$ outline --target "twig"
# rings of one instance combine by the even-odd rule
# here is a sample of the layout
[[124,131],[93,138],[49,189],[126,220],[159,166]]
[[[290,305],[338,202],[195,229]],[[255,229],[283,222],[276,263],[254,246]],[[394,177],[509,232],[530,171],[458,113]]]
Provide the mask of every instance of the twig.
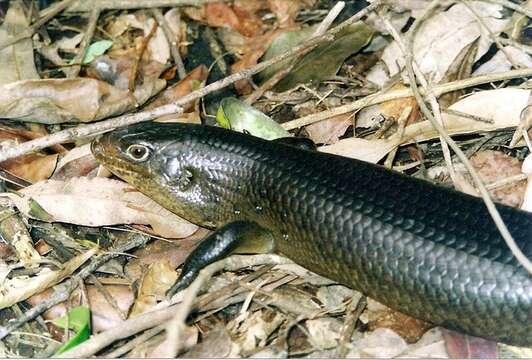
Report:
[[[326,119],[339,115],[358,110],[364,107],[400,98],[413,97],[412,89],[402,89],[370,95],[364,98],[342,106],[337,107],[333,109],[313,114],[289,121],[282,124],[283,128],[287,130],[295,129],[304,126]],[[436,97],[446,93],[486,83],[516,78],[527,77],[532,76],[532,68],[527,68],[492,74],[479,76],[461,80],[446,83],[433,86],[432,91]],[[424,90],[420,89],[421,95],[425,94]]]
[[127,353],[139,345],[143,344],[145,342],[155,336],[161,332],[165,329],[165,325],[160,325],[146,331],[142,334],[138,336],[134,339],[116,349],[111,352],[104,355],[105,358],[117,358]]
[[[488,211],[500,233],[515,257],[524,268],[530,273],[532,273],[532,264],[519,248],[512,237],[493,202],[480,177],[469,161],[467,157],[436,119],[427,107],[417,87],[415,71],[413,67],[413,54],[407,51],[401,38],[395,30],[395,40],[403,52],[411,86],[415,97],[420,109],[440,135],[443,140],[450,146],[469,172],[474,181],[481,196],[484,201]],[[435,97],[428,91],[429,96]]]
[[531,18],[532,18],[532,10],[526,8],[507,0],[482,0],[485,2],[497,4],[511,9],[521,13]]
[[[80,281],[86,278],[102,265],[118,255],[111,253],[105,253],[95,258],[76,275],[67,280],[60,285],[61,289],[56,291],[51,297],[28,310],[21,316],[8,323],[5,327],[0,327],[0,340],[4,338],[19,327],[36,317],[53,306],[58,304],[68,299],[70,295],[77,287]],[[134,234],[129,241],[121,244],[115,249],[119,252],[124,252],[147,243],[150,237]]]
[[494,124],[494,120],[480,116],[470,114],[460,111],[452,109],[447,108],[447,109],[442,110],[442,112],[460,117],[469,119],[471,120],[489,124]]
[[158,23],[154,20],[151,28],[148,34],[143,38],[137,53],[131,69],[130,70],[128,85],[128,89],[131,95],[135,90],[135,84],[137,76],[138,68],[149,42],[150,42],[158,27]]
[[0,162],[53,145],[74,140],[81,137],[98,134],[119,127],[150,120],[164,115],[180,113],[183,112],[181,106],[227,86],[239,80],[245,79],[263,70],[272,65],[291,57],[298,55],[307,49],[312,48],[324,41],[330,41],[334,35],[375,9],[378,3],[374,2],[361,11],[339,25],[331,29],[323,35],[315,38],[310,39],[298,46],[285,53],[279,55],[269,60],[260,63],[251,68],[240,71],[208,85],[177,100],[175,103],[166,105],[144,112],[128,115],[121,116],[89,125],[83,125],[57,132],[48,136],[35,140],[26,142],[14,147],[4,149],[0,155]]
[[156,20],[162,28],[171,50],[172,57],[176,66],[179,78],[182,79],[186,77],[186,71],[177,45],[176,37],[179,34],[174,34],[172,30],[169,26],[167,22],[160,9],[152,9],[152,13]]
[[68,12],[85,12],[90,11],[93,6],[97,4],[103,10],[126,10],[144,8],[161,8],[166,7],[189,6],[201,6],[204,4],[212,2],[218,2],[221,0],[92,0],[90,1],[81,1],[76,4],[74,4],[67,9]]
[[74,2],[78,0],[63,0],[51,9],[46,16],[43,16],[38,20],[20,33],[16,34],[13,38],[1,43],[0,44],[0,50],[12,45],[23,39],[30,38],[40,27],[46,23],[52,18],[69,6]]
[[532,55],[532,46],[526,45],[519,42],[513,39],[509,38],[510,39],[503,38],[499,36],[498,41],[502,44],[507,46],[511,46],[520,50],[530,55]]
[[[72,349],[58,356],[61,358],[84,358],[92,356],[115,341],[121,339],[131,336],[139,332],[161,324],[171,319],[179,307],[179,305],[172,305],[167,301],[163,301],[156,306],[154,311],[140,315],[132,319],[127,320],[114,328],[103,332],[93,337]],[[228,271],[237,270],[243,267],[271,264],[278,264],[291,263],[290,260],[274,255],[256,255],[252,256],[232,256],[210,265],[203,269],[190,287],[194,286],[194,282],[202,283],[204,277],[224,269]],[[175,299],[183,293],[181,292],[172,297]]]
[[[251,95],[246,98],[245,102],[248,104],[252,104],[256,101],[267,91],[273,87],[282,79],[291,72],[295,65],[308,53],[313,49],[309,49],[306,51],[302,52],[299,56],[294,58],[289,65],[278,71],[254,91]],[[319,25],[311,37],[312,38],[323,35],[345,6],[345,2],[339,1],[329,12]]]
[[467,0],[462,0],[462,4],[467,8],[476,19],[481,28],[483,28],[490,38],[496,45],[499,49],[505,56],[512,65],[516,69],[521,67],[513,58],[508,52],[503,44],[499,41],[498,37],[493,33],[489,27],[474,9],[470,5]]
[[75,57],[73,61],[74,65],[69,69],[65,69],[68,78],[72,78],[77,77],[81,69],[81,64],[85,56],[86,51],[93,37],[100,14],[100,8],[96,5],[91,11],[89,18],[88,25],[84,36],[79,48],[78,54]]
[[354,303],[352,298],[349,308],[348,312],[345,319],[345,323],[343,327],[340,335],[339,344],[337,348],[336,347],[335,357],[341,358],[345,358],[349,350],[347,344],[351,342],[351,337],[353,332],[355,328],[356,322],[360,317],[367,305],[367,298],[363,296],[355,303]]
[[[443,125],[443,121],[438,101],[432,92],[432,88],[428,83],[423,74],[420,68],[417,64],[414,57],[414,43],[415,37],[420,26],[423,21],[434,12],[436,8],[440,6],[441,1],[437,0],[431,3],[429,9],[425,12],[424,16],[418,19],[413,23],[408,41],[406,46],[400,43],[401,37],[389,19],[384,19],[385,26],[399,46],[405,46],[401,49],[405,55],[405,61],[410,61],[415,72],[417,78],[422,86],[426,91],[426,96],[430,103],[435,120],[441,125]],[[455,188],[463,190],[462,183],[456,174],[448,144],[444,141],[443,137],[439,135],[443,156],[451,178]],[[416,81],[416,77],[409,80],[412,81]],[[411,89],[415,92],[414,88]]]
[[528,175],[522,173],[516,175],[510,176],[496,181],[485,185],[487,190],[491,190],[506,186],[507,186],[516,182],[527,180],[528,176]]
[[[398,139],[398,144],[400,143],[403,137],[407,122],[413,109],[411,105],[404,108],[397,121],[398,125],[398,131],[397,129]],[[384,167],[391,169],[393,166],[393,162],[395,158],[397,152],[400,146],[396,146],[395,148],[391,150],[389,154],[388,154],[384,163]]]

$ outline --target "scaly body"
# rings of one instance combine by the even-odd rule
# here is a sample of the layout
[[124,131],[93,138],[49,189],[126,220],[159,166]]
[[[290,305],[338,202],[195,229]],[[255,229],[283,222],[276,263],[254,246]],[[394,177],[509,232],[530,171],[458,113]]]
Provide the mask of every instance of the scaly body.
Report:
[[[310,270],[358,290],[395,309],[424,320],[474,335],[512,344],[532,346],[532,276],[518,264],[498,232],[480,199],[387,170],[375,165],[347,158],[302,149],[279,142],[271,142],[222,129],[186,124],[144,124],[106,134],[92,146],[96,157],[113,172],[182,217],[204,226],[219,228],[238,222],[255,224],[272,238],[272,244],[265,247],[289,258]],[[532,258],[532,214],[498,204],[501,215],[524,254]],[[190,263],[189,268],[199,267],[235,249],[234,245],[208,261],[199,258],[217,249],[206,244]]]

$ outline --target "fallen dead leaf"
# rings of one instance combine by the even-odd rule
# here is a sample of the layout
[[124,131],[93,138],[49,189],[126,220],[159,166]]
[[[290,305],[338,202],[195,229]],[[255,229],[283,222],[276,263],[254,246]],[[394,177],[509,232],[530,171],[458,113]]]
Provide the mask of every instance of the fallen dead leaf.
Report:
[[88,226],[98,226],[122,224],[147,224],[152,226],[154,232],[161,236],[171,238],[181,238],[189,236],[196,231],[198,227],[182,219],[162,207],[141,193],[133,189],[127,184],[120,181],[103,178],[75,178],[65,181],[50,180],[37,183],[19,191],[19,195],[9,194],[19,210],[28,217],[36,218],[36,213],[34,209],[36,203],[48,214],[45,219],[37,217],[45,221],[56,221]]
[[[33,45],[32,38],[21,39],[15,44],[0,50],[0,84],[6,84],[20,80],[33,79],[39,79],[40,77],[34,62]],[[23,4],[19,2],[9,3],[9,8],[3,17],[3,22],[0,28],[0,40],[5,41],[14,39],[20,33],[28,29],[31,19],[25,14]]]
[[[91,313],[91,328],[94,333],[101,332],[119,326],[123,321],[120,315],[109,303],[101,292],[93,284],[86,287]],[[119,285],[105,285],[105,289],[114,299],[118,307],[123,313],[127,314],[134,301],[134,294],[130,287]],[[67,301],[52,307],[43,314],[44,320],[52,320],[67,314]],[[48,289],[27,299],[27,301],[30,305],[35,306],[49,299],[55,292],[51,289]],[[76,299],[81,296],[81,292],[78,288],[71,296],[71,299]]]
[[[164,105],[175,102],[180,98],[199,88],[207,79],[208,75],[208,68],[204,65],[200,65],[190,72],[188,73],[186,77],[175,84],[169,87],[156,96],[153,101],[148,104],[145,108],[146,111]],[[184,113],[193,110],[194,102],[191,102],[183,105]]]
[[58,283],[78,269],[82,264],[99,251],[97,247],[91,249],[73,258],[64,264],[61,270],[53,271],[48,268],[43,268],[38,275],[32,277],[26,276],[20,276],[5,280],[0,286],[0,309],[6,308],[26,299],[33,295],[53,286]]
[[74,148],[61,157],[51,178],[55,180],[65,180],[76,177],[85,176],[97,168],[99,165],[90,150],[90,144],[87,144]]
[[[444,77],[450,66],[463,48],[467,46],[480,37],[479,48],[474,60],[478,60],[489,48],[492,42],[478,22],[476,18],[464,4],[458,3],[424,21],[416,34],[414,44],[414,58],[423,73],[430,77],[431,81],[437,83]],[[404,55],[395,41],[385,48],[382,59],[388,71],[382,72],[377,65],[367,76],[369,80],[381,86],[400,71],[404,66]],[[489,27],[491,32],[496,33],[502,31],[508,22],[510,18],[502,18],[500,5],[488,4],[478,1],[468,3],[479,15],[484,23]]]
[[164,260],[153,263],[148,267],[148,271],[142,279],[136,300],[131,311],[130,316],[133,317],[142,314],[151,310],[157,303],[159,301],[165,297],[165,292],[173,285],[177,278],[177,274],[176,272],[168,260]]
[[134,97],[130,96],[126,90],[122,90],[110,85],[105,82],[87,78],[24,80],[0,86],[1,97],[0,102],[0,117],[25,121],[30,121],[47,124],[52,124],[68,122],[91,122],[127,111],[136,109],[137,104],[142,104],[164,87],[166,82],[160,79],[146,83],[135,89]]
[[275,15],[279,24],[279,28],[287,28],[295,26],[295,20],[300,10],[301,4],[301,0],[268,0],[268,4],[270,9]]
[[352,124],[352,115],[348,113],[349,114],[343,114],[327,119],[318,122],[307,126],[305,128],[308,133],[310,138],[317,144],[332,144],[338,141],[338,140],[347,130]]
[[[521,174],[521,170],[522,162],[515,158],[507,155],[500,151],[485,150],[476,153],[470,158],[470,162],[477,171],[485,184],[489,184],[512,176]],[[512,183],[496,189],[490,190],[490,195],[498,202],[514,207],[518,207],[522,204],[526,187],[526,180]]]

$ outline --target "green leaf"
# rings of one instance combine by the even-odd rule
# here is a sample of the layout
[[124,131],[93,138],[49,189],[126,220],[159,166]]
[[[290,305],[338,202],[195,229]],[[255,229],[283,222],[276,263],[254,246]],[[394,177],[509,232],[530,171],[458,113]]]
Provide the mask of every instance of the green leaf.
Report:
[[234,98],[225,98],[220,103],[216,116],[217,121],[222,127],[241,132],[246,132],[258,137],[270,140],[291,136],[291,134],[283,128],[275,121],[258,110],[243,102]]
[[56,356],[66,351],[87,340],[90,335],[90,309],[84,306],[72,308],[67,315],[52,321],[52,323],[66,330],[68,328],[73,330],[77,333],[55,353]]
[[[311,81],[318,82],[336,74],[346,59],[351,55],[359,51],[371,41],[374,32],[373,28],[361,22],[358,22],[353,24],[336,34],[333,41],[319,46],[303,57],[294,67],[291,72],[282,79],[274,88],[277,91],[286,91],[302,83],[307,83]],[[300,35],[296,36],[292,35],[290,39],[289,45],[293,46],[305,39]],[[258,75],[264,80],[275,73],[268,68]],[[268,49],[262,60],[267,60],[271,55],[275,55],[277,51],[271,51]],[[304,35],[310,36],[306,28]],[[288,44],[283,44],[282,49],[286,48]],[[270,47],[277,44],[275,40]]]
[[99,56],[105,53],[113,44],[113,42],[109,40],[102,40],[93,43],[89,46],[82,61],[82,64],[87,64],[93,61],[95,57]]

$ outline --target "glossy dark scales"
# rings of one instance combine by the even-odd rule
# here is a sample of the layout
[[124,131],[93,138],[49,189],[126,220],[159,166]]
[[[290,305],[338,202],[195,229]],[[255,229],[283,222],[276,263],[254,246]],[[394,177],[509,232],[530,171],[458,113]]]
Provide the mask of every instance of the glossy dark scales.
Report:
[[[113,171],[152,196],[163,193],[156,201],[194,222],[203,222],[202,213],[209,213],[212,225],[218,227],[233,221],[248,221],[270,231],[275,240],[275,249],[306,268],[357,289],[389,306],[418,318],[471,334],[512,344],[532,346],[532,277],[517,262],[496,229],[482,201],[477,198],[390,171],[374,165],[342,157],[299,148],[282,142],[267,142],[254,137],[217,128],[185,124],[146,124],[116,131],[103,137],[96,148],[97,157]],[[188,209],[182,194],[177,194],[156,174],[157,163],[173,156],[194,169],[199,200]],[[147,180],[131,179],[119,169],[128,167],[127,160],[118,161],[110,148],[116,144],[128,144],[136,141],[153,144],[155,149],[165,145],[165,151],[157,154],[150,167],[154,172],[142,172]],[[498,206],[501,215],[526,257],[532,258],[532,215],[506,206]],[[217,199],[216,211],[209,212],[213,207],[209,199]],[[133,172],[145,171],[135,165]],[[196,206],[208,210],[194,211]],[[98,152],[99,144],[106,144]]]

